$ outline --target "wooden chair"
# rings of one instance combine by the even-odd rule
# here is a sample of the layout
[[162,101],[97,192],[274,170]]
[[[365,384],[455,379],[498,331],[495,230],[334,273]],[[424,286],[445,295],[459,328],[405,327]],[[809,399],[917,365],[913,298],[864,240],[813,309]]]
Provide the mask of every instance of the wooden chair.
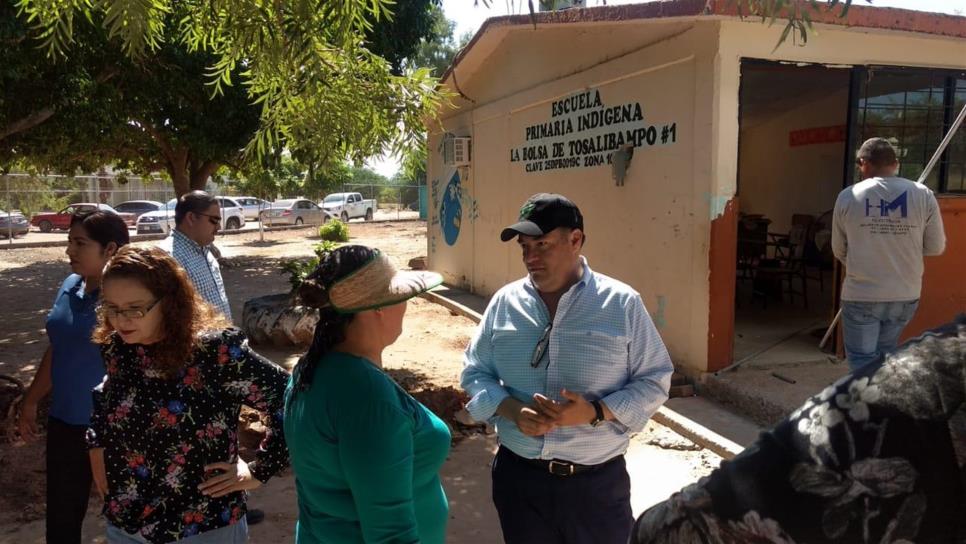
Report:
[[754,270],[754,295],[761,296],[763,301],[763,307],[767,307],[767,298],[776,291],[783,300],[786,293],[791,303],[795,303],[795,297],[800,297],[805,308],[808,309],[808,279],[806,273],[804,255],[809,227],[815,218],[802,214],[796,214],[793,218],[791,229],[788,234],[769,234],[776,246],[775,258],[760,261]]
[[754,271],[760,261],[767,257],[768,237],[767,228],[771,221],[759,215],[745,215],[739,220],[737,230],[737,258],[736,269],[738,282],[742,280],[752,281],[754,277]]

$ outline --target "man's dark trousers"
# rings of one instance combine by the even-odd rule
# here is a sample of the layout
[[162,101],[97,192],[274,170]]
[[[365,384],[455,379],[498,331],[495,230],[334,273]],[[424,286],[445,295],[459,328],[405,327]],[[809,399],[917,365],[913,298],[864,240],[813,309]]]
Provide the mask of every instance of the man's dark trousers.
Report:
[[500,518],[504,539],[507,544],[626,544],[634,522],[630,505],[630,482],[623,456],[601,465],[597,468],[569,476],[559,476],[533,465],[501,446],[493,462],[492,473],[493,499]]

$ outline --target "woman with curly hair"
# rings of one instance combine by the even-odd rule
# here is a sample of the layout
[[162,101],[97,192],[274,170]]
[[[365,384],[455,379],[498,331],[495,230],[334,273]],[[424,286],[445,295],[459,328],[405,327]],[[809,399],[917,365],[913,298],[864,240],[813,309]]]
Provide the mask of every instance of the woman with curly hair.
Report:
[[[193,543],[234,543],[247,541],[246,491],[256,488],[288,464],[282,425],[283,402],[288,373],[249,349],[246,338],[203,301],[178,263],[163,250],[125,247],[109,261],[103,273],[102,303],[94,340],[101,344],[108,377],[95,391],[94,410],[88,440],[95,483],[104,496],[108,543],[168,543],[189,539]],[[270,428],[250,465],[239,457],[236,429],[242,403],[268,416]]]
[[104,266],[117,250],[129,242],[127,225],[117,214],[102,211],[76,213],[71,219],[66,252],[72,272],[61,285],[46,321],[46,328],[50,343],[22,403],[18,426],[21,437],[30,443],[38,436],[37,417],[39,402],[49,394],[50,404],[47,420],[46,454],[47,492],[46,539],[50,544],[80,544],[82,536],[82,525],[87,510],[92,478],[85,443],[85,436],[92,412],[91,390],[102,381],[105,371],[98,344],[91,342],[91,335],[96,323],[96,308]]
[[450,434],[446,424],[397,385],[382,369],[383,351],[401,335],[407,299],[440,284],[440,275],[429,272],[398,272],[383,253],[363,246],[343,246],[327,254],[299,290],[305,304],[319,308],[320,317],[310,349],[298,362],[286,398],[285,429],[295,473],[299,505],[299,518],[296,531],[296,543],[357,543],[361,542],[443,544],[449,508],[438,473],[449,451]]

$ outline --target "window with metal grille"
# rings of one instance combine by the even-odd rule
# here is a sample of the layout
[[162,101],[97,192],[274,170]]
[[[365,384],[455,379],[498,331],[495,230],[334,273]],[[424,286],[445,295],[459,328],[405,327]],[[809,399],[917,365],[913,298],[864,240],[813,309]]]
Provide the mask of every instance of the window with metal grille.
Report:
[[[853,112],[855,149],[867,138],[882,137],[890,140],[897,149],[900,165],[899,175],[915,181],[921,174],[957,115],[966,104],[966,72],[938,70],[869,67],[856,72],[853,89],[857,94],[857,110]],[[961,128],[955,136],[924,183],[938,193],[966,193],[966,128]]]

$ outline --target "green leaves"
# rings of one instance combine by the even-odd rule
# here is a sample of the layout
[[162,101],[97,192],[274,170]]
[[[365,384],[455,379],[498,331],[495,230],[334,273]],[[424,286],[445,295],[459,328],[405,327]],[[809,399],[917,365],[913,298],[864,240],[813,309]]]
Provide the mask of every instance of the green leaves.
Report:
[[89,16],[92,11],[99,11],[103,13],[104,19],[103,25],[108,31],[109,38],[120,42],[125,53],[132,57],[140,57],[145,53],[145,49],[156,50],[163,40],[164,30],[164,19],[169,10],[168,6],[164,3],[153,0],[99,0],[93,9],[89,8],[83,11]]
[[[359,159],[411,144],[420,132],[424,119],[434,115],[440,99],[436,80],[423,69],[396,74],[386,60],[367,49],[366,33],[378,25],[391,24],[396,3],[387,0],[15,0],[50,57],[65,55],[74,45],[75,17],[99,24],[130,59],[148,66],[165,44],[176,45],[190,52],[210,54],[212,60],[206,71],[211,97],[223,95],[228,87],[240,85],[261,111],[259,128],[245,148],[247,159],[256,160],[286,148],[309,164],[326,164],[335,159]],[[408,12],[413,20],[422,20]],[[424,10],[432,4],[423,2]]]
[[[791,35],[795,44],[806,45],[810,33],[815,33],[811,15],[826,12],[832,13],[842,4],[838,17],[846,17],[853,0],[808,0],[807,4],[791,0],[729,0],[728,5],[736,7],[740,17],[751,16],[760,18],[762,23],[767,23],[770,27],[779,19],[785,20],[785,26],[775,47],[776,51]],[[866,0],[870,5],[872,0]]]

